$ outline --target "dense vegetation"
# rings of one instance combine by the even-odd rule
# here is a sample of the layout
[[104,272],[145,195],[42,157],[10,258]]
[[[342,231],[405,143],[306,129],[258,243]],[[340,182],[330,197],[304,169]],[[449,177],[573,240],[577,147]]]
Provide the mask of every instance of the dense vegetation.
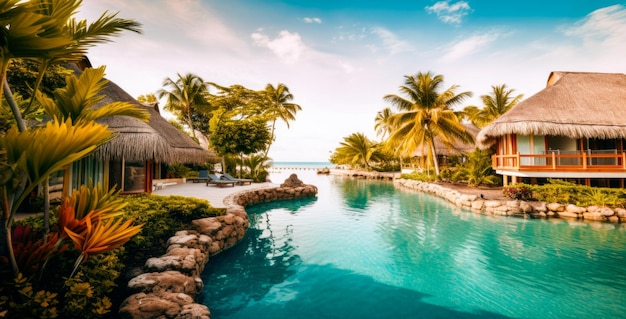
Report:
[[[207,201],[176,196],[144,195],[120,198],[112,195],[111,200],[121,206],[125,220],[133,220],[142,226],[141,232],[134,236],[122,247],[99,254],[90,255],[72,277],[70,273],[76,260],[80,255],[80,251],[66,244],[65,250],[48,261],[44,271],[35,273],[34,277],[20,273],[13,280],[8,268],[2,267],[0,287],[0,312],[12,318],[116,318],[115,310],[124,297],[125,278],[120,275],[136,267],[141,267],[148,258],[159,256],[164,253],[167,241],[176,231],[183,229],[191,229],[191,220],[222,215],[225,210],[211,207]],[[28,244],[28,238],[39,238],[43,230],[43,216],[39,215],[18,222],[14,233],[20,242],[19,246],[23,251],[37,249]],[[55,209],[51,217],[52,224],[57,224],[59,219],[59,210]],[[42,279],[41,274],[46,274]]]
[[592,206],[590,205],[613,207],[624,207],[626,203],[626,190],[619,188],[611,188],[591,187],[583,185],[579,185],[561,180],[555,179],[550,179],[548,184],[540,185],[532,185],[520,183],[515,185],[508,186],[503,190],[505,194],[514,199],[536,200],[551,203],[573,204],[582,207]]
[[466,183],[473,186],[484,185],[497,185],[501,183],[500,179],[491,168],[491,150],[483,151],[477,149],[473,152],[446,156],[446,166],[441,170],[439,166],[441,148],[454,149],[457,143],[474,143],[473,137],[462,124],[466,120],[478,127],[483,127],[510,109],[521,100],[522,95],[513,96],[514,89],[508,89],[506,85],[492,86],[493,93],[481,96],[484,107],[467,106],[461,111],[455,111],[454,107],[459,105],[467,98],[471,96],[471,92],[456,93],[457,84],[443,90],[443,76],[420,72],[415,75],[405,76],[404,84],[399,89],[400,95],[388,94],[382,99],[395,108],[395,112],[388,106],[376,114],[374,128],[382,142],[372,141],[362,133],[353,133],[345,139],[330,157],[331,164],[347,165],[353,168],[370,170],[399,171],[407,164],[414,172],[410,174],[403,174],[404,178],[432,181],[440,180]]

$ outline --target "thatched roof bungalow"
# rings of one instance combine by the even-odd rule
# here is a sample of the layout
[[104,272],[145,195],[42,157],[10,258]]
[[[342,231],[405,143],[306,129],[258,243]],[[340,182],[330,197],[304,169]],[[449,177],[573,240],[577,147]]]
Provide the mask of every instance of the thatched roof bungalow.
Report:
[[[152,192],[152,180],[165,177],[165,166],[169,164],[182,163],[202,164],[207,162],[216,163],[219,159],[214,152],[204,149],[187,135],[176,128],[163,118],[154,108],[143,105],[114,83],[110,81],[107,86],[101,93],[104,97],[97,105],[103,105],[114,102],[125,102],[133,104],[148,111],[151,119],[147,122],[125,116],[115,116],[102,119],[98,121],[116,132],[115,139],[101,146],[87,158],[74,164],[71,170],[64,177],[64,189],[69,190],[75,185],[86,183],[90,180],[102,183],[111,187],[115,185],[125,193]],[[75,66],[69,66],[75,73],[80,74],[81,70]]]
[[623,186],[626,175],[626,165],[624,151],[624,140],[626,136],[626,75],[616,73],[552,72],[548,79],[546,88],[515,106],[508,112],[481,130],[477,136],[477,145],[482,148],[494,147],[496,151],[493,164],[497,172],[505,177],[506,182],[511,175],[513,183],[520,177],[534,180],[544,178],[562,178],[581,183],[608,186]]

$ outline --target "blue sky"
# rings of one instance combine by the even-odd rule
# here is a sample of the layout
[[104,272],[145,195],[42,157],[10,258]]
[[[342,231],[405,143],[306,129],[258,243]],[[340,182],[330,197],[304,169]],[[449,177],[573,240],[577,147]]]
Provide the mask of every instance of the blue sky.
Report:
[[135,19],[143,24],[144,35],[125,34],[113,43],[91,48],[89,56],[94,66],[107,65],[107,77],[135,96],[157,91],[166,77],[175,78],[177,73],[194,73],[209,81],[225,85],[240,84],[252,89],[262,89],[267,84],[285,83],[303,109],[289,128],[280,124],[270,155],[275,161],[326,161],[345,136],[361,131],[373,139],[377,139],[373,129],[376,113],[387,106],[381,98],[386,94],[396,94],[406,75],[429,71],[444,76],[445,86],[460,85],[457,92],[470,91],[475,95],[464,104],[481,106],[479,96],[490,93],[492,85],[505,84],[528,97],[543,89],[551,71],[572,71],[626,73],[626,2],[597,0],[519,1],[329,1],[231,0],[227,1],[187,0],[109,0],[84,2],[78,17],[93,19],[106,10],[119,13],[119,17]]

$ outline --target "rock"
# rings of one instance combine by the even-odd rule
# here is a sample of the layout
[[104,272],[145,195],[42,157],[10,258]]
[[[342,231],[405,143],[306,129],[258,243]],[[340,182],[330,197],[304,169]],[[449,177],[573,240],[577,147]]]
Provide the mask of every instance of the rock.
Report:
[[146,293],[159,292],[166,292],[183,293],[194,296],[200,292],[196,290],[197,286],[195,278],[183,274],[177,271],[166,271],[162,272],[145,273],[130,280],[128,284],[129,289],[134,292],[142,292]]
[[533,211],[533,207],[526,202],[525,201],[521,201],[519,206],[521,210],[525,213],[529,213]]
[[606,219],[606,217],[596,210],[597,211],[583,213],[583,218],[586,220],[598,221],[602,221]]
[[[578,214],[565,211],[560,211],[562,212],[557,212],[559,218],[574,219],[578,219]],[[563,206],[562,204],[561,206]]]
[[626,217],[626,209],[620,208],[616,208],[615,211],[616,216],[620,217],[621,218],[622,218]]
[[617,216],[616,215],[608,217],[608,221],[612,223],[618,223],[620,220],[621,219]]
[[546,205],[547,209],[554,212],[564,212],[565,208],[562,204],[558,203],[550,203]]
[[610,208],[606,207],[602,207],[595,211],[606,217],[609,217],[615,215],[615,212]]
[[548,210],[548,209],[545,202],[526,202],[527,204],[531,206],[534,211],[543,212],[547,212]]
[[300,180],[298,178],[296,174],[291,174],[284,182],[284,183],[280,185],[280,187],[284,187],[293,188],[301,186],[304,186],[304,183]]
[[565,211],[572,213],[578,213],[576,214],[582,213],[586,211],[586,209],[572,204],[568,204],[565,208]]

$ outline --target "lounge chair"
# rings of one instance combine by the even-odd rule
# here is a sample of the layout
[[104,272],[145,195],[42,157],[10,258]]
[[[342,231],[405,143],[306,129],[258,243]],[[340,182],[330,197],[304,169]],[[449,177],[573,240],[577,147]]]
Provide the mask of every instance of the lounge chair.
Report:
[[236,182],[232,181],[225,180],[221,180],[214,174],[208,174],[208,178],[206,182],[206,186],[208,186],[210,184],[214,184],[219,187],[223,187],[227,185],[232,185],[230,186],[234,187]]
[[245,185],[246,183],[250,184],[254,181],[251,179],[242,179],[236,178],[232,176],[227,173],[225,173],[221,175],[220,179],[222,180],[226,180],[235,182],[240,185]]
[[194,183],[206,181],[208,181],[208,174],[209,174],[208,170],[200,170],[199,172],[199,176],[197,177],[188,178],[187,180],[191,180]]

